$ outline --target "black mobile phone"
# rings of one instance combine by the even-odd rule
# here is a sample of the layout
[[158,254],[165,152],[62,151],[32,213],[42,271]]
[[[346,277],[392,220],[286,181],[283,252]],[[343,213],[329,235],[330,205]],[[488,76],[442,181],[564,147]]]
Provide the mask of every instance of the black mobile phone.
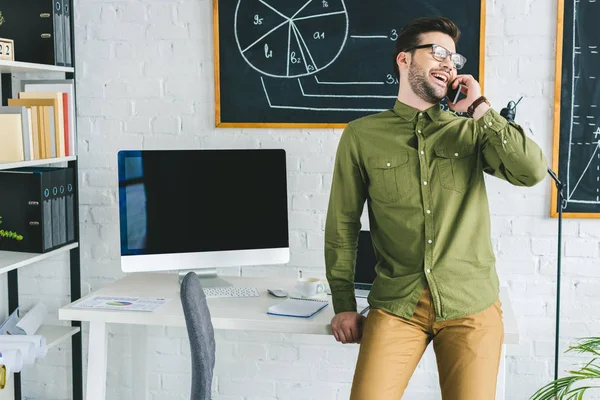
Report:
[[459,84],[457,88],[453,89],[451,84],[448,89],[447,96],[449,100],[452,104],[454,104],[466,97],[466,95],[462,92],[462,88],[467,86],[460,84]]

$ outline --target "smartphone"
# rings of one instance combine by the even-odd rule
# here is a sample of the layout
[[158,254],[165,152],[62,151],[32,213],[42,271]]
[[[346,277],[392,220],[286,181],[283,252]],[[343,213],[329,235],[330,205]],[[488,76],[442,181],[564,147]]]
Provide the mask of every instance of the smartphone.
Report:
[[[466,88],[466,86],[460,83],[456,89],[452,89],[452,85],[449,86],[447,94],[447,97],[452,104],[456,104],[459,101],[466,97],[463,92],[463,88],[467,89]],[[462,94],[462,99],[461,97]]]

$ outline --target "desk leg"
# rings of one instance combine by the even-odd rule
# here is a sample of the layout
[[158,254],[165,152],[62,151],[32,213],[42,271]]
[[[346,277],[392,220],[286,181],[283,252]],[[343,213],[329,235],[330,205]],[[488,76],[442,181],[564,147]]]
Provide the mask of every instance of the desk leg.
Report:
[[107,364],[107,340],[106,323],[102,322],[90,322],[88,357],[87,383],[86,396],[86,400],[105,400],[106,390]]
[[147,327],[143,325],[135,325],[132,327],[131,338],[132,364],[132,400],[146,400],[150,397],[147,396],[148,387],[147,370]]
[[502,346],[501,355],[498,374],[497,385],[496,396],[496,400],[505,400],[506,378],[506,346],[504,343]]

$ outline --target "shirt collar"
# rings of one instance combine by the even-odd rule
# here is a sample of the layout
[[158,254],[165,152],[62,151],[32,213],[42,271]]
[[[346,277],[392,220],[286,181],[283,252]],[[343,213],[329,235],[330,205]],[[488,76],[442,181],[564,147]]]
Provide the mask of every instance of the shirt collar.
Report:
[[[396,101],[393,110],[397,115],[408,121],[412,121],[415,117],[420,111],[397,100]],[[437,121],[441,114],[441,108],[439,104],[435,104],[435,105],[429,108],[424,111],[430,117],[432,121]]]

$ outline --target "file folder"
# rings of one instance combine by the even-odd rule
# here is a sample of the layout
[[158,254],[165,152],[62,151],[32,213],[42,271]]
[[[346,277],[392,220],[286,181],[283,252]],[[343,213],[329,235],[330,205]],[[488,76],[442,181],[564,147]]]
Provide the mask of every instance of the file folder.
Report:
[[66,61],[65,52],[65,34],[64,25],[66,20],[63,10],[63,0],[13,0],[1,2],[0,8],[6,20],[0,28],[0,37],[10,38],[14,40],[14,47],[13,51],[15,61],[65,66]]
[[43,253],[52,250],[52,223],[51,194],[51,175],[49,171],[34,171],[6,170],[0,172],[0,187],[4,188],[0,199],[0,214],[2,218],[0,229],[16,232],[24,238],[19,241],[8,238],[0,238],[0,250],[24,252]]
[[72,67],[73,65],[71,43],[71,9],[70,4],[71,0],[63,0],[63,20],[64,32],[65,60],[65,65]]

